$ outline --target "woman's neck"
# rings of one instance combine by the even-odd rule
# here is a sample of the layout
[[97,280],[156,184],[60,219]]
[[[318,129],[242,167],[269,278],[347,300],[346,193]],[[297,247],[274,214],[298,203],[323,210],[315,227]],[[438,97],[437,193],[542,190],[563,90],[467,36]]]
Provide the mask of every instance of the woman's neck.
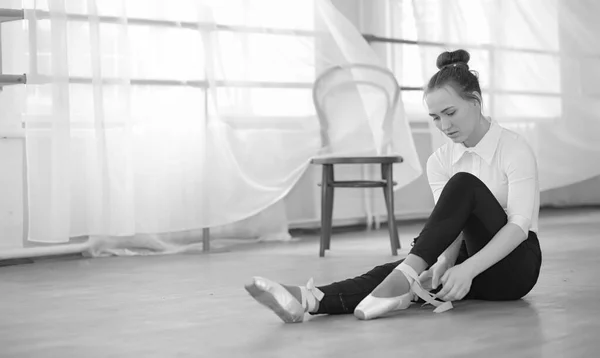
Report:
[[470,136],[462,143],[467,147],[473,147],[477,145],[485,135],[488,131],[491,125],[490,121],[486,120],[482,114],[481,114],[477,124]]

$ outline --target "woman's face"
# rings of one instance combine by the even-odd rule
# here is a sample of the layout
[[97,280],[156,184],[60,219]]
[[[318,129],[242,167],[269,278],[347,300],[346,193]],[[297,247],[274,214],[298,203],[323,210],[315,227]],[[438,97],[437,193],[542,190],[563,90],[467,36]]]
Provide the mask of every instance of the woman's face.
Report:
[[429,113],[438,129],[456,143],[462,143],[467,141],[474,131],[480,118],[481,114],[480,108],[476,101],[463,99],[457,93],[452,86],[444,86],[428,93],[425,100],[428,107]]

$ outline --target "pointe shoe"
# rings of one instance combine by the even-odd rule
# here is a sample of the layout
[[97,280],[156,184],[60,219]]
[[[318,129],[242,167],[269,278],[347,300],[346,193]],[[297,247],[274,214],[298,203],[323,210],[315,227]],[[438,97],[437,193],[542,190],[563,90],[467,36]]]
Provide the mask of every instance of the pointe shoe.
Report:
[[361,320],[370,320],[391,312],[408,308],[414,302],[414,296],[412,292],[409,292],[403,295],[395,297],[385,298],[375,297],[370,294],[358,304],[354,311],[354,316]]
[[257,301],[270,309],[286,323],[298,323],[303,321],[305,310],[301,303],[287,290],[279,284],[263,277],[254,277],[252,283],[245,285],[247,292]]
[[260,303],[269,308],[286,323],[298,323],[303,322],[305,314],[308,310],[308,295],[312,295],[315,299],[320,301],[323,297],[323,293],[314,286],[314,282],[312,278],[308,281],[306,287],[300,287],[302,298],[302,303],[286,289],[282,285],[262,277],[254,277],[252,283],[245,285],[245,288],[252,297]]
[[[436,307],[433,313],[441,313],[453,308],[452,302],[441,302],[436,300],[435,296],[424,289],[418,276],[414,270],[409,266],[399,266],[399,270],[403,272],[408,280],[410,287],[409,292],[401,296],[386,298],[375,297],[370,294],[364,299],[363,299],[355,309],[354,314],[358,319],[364,320],[368,320],[377,318],[394,311],[406,309],[419,298],[423,299],[426,302],[422,305],[430,304]],[[426,280],[426,277],[421,278]]]

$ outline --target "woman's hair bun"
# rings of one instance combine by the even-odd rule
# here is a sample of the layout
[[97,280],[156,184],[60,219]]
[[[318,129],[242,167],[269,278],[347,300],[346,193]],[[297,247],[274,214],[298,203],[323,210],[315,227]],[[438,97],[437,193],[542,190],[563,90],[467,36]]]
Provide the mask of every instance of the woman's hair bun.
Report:
[[455,51],[449,52],[447,51],[440,54],[437,59],[436,64],[437,68],[440,69],[444,68],[446,66],[460,63],[465,65],[468,70],[468,63],[470,59],[470,54],[466,50],[460,49]]

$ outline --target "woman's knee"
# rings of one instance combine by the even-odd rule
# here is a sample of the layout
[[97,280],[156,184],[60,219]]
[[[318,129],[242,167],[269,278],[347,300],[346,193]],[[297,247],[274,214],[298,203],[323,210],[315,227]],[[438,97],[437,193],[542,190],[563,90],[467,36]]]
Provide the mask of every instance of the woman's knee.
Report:
[[453,175],[446,184],[445,190],[459,191],[463,192],[463,191],[472,189],[480,187],[485,185],[481,180],[474,175],[470,173],[464,172],[460,172]]
[[479,178],[472,174],[467,172],[459,172],[455,174],[449,179],[448,184],[453,183],[453,184],[468,185],[470,186],[474,184],[481,184],[482,182]]

